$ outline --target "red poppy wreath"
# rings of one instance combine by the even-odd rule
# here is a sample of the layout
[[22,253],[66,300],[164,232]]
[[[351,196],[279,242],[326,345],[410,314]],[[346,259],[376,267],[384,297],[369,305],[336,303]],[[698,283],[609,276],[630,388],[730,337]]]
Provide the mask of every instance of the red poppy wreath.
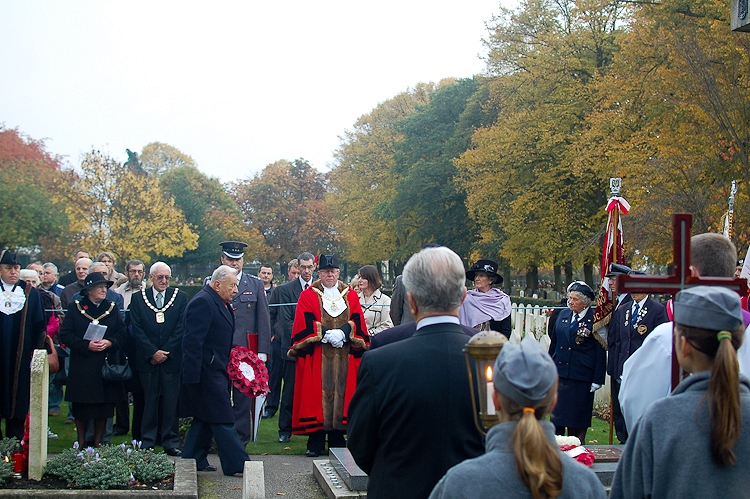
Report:
[[257,355],[246,347],[237,346],[232,348],[229,363],[227,368],[229,376],[236,388],[249,397],[255,397],[269,393],[268,381],[269,377],[267,369],[263,361],[259,359]]

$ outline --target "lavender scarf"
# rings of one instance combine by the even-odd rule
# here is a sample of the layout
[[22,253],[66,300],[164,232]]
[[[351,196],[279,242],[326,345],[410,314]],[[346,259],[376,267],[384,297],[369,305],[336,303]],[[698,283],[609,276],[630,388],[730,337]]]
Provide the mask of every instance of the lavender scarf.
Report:
[[510,315],[511,309],[511,301],[509,296],[497,288],[492,288],[484,293],[477,290],[469,290],[460,310],[459,315],[459,320],[461,324],[472,328],[478,326],[487,321],[492,320],[499,321],[504,319]]

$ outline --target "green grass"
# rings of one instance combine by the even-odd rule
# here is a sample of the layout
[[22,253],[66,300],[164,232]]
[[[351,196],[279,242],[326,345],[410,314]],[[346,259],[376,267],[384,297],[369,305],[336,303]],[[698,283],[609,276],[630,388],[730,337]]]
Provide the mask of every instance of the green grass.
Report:
[[[258,433],[257,441],[249,443],[246,448],[247,452],[252,455],[303,455],[306,450],[307,436],[299,435],[293,435],[290,442],[283,444],[278,442],[278,414],[272,418],[261,420]],[[65,424],[68,412],[67,403],[63,402],[60,416],[49,417],[49,425],[53,432],[58,434],[58,439],[48,440],[48,453],[57,453],[72,446],[77,437],[74,424]],[[587,433],[587,444],[603,445],[608,444],[609,424],[605,421],[595,417],[592,421],[592,426]],[[112,444],[128,443],[133,439],[129,434],[122,436],[112,436]],[[620,444],[615,435],[614,444]]]
[[[246,449],[249,454],[256,455],[270,454],[275,455],[303,455],[306,450],[307,436],[292,435],[290,442],[283,444],[278,442],[278,414],[271,419],[262,419],[259,426],[257,442],[251,442],[247,445]],[[64,424],[68,414],[67,402],[62,403],[60,416],[49,416],[49,425],[52,431],[58,435],[58,439],[48,439],[48,453],[57,453],[72,446],[77,437],[76,429],[74,424]],[[113,436],[111,442],[114,444],[129,443],[133,437],[129,434],[122,436]]]

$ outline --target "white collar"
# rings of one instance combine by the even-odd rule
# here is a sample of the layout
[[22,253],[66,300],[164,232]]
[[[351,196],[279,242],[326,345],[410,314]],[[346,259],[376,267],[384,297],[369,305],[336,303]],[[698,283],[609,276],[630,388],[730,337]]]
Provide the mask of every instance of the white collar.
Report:
[[447,323],[456,324],[460,324],[458,317],[451,315],[440,315],[436,316],[432,316],[426,317],[422,319],[417,323],[416,328],[418,330],[424,327],[435,324]]
[[313,282],[312,278],[312,276],[310,281],[304,281],[301,276],[298,278],[300,282],[302,289],[305,289],[305,285],[311,286]]

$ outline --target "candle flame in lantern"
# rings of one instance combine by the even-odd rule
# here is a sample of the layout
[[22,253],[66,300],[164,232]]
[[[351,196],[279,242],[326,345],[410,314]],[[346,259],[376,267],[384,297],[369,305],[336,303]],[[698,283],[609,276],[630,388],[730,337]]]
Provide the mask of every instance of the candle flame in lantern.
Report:
[[493,367],[488,365],[486,368],[486,378],[488,382],[492,381],[493,377]]

